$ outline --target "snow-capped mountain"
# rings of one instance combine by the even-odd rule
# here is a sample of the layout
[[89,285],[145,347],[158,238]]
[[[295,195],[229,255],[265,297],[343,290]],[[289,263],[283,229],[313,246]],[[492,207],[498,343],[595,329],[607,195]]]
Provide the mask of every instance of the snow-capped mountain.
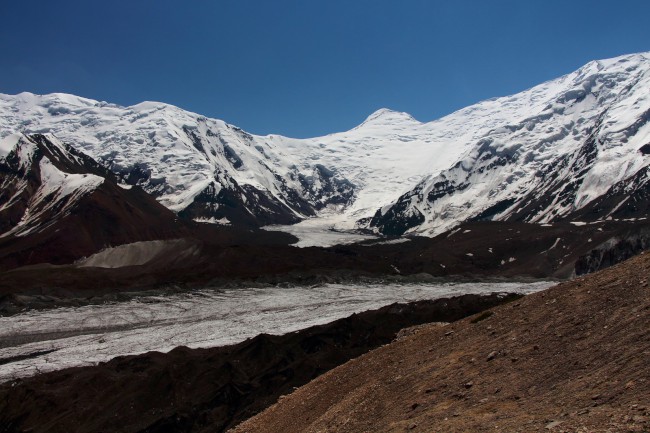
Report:
[[271,138],[256,137],[222,121],[209,119],[166,104],[146,102],[128,108],[63,94],[40,96],[24,93],[16,96],[0,95],[0,114],[4,134],[13,131],[32,133],[50,133],[65,142],[72,143],[104,165],[130,184],[140,186],[167,207],[183,216],[203,220],[259,224],[296,222],[329,205],[349,203],[354,191],[353,186],[317,161],[304,161]]
[[334,221],[343,228],[353,228],[358,219],[372,216],[378,207],[400,196],[433,170],[441,170],[451,165],[467,146],[451,142],[445,135],[445,131],[417,121],[407,114],[384,109],[378,111],[351,131],[310,139],[294,139],[276,135],[254,136],[222,121],[211,119],[164,104],[146,102],[128,108],[63,94],[39,95],[24,93],[14,96],[0,95],[0,121],[4,126],[0,134],[5,135],[13,131],[29,133],[50,133],[67,143],[72,143],[120,176],[126,183],[140,186],[169,208],[183,216],[202,221],[247,223],[260,225],[293,223],[305,218],[323,214],[338,214]]
[[39,95],[0,95],[0,137],[16,133],[48,133],[84,152],[115,173],[122,182],[140,186],[179,216],[202,221],[256,225],[293,223],[313,217],[341,229],[368,228],[383,234],[438,234],[464,221],[476,219],[517,220],[543,223],[576,215],[592,206],[582,217],[606,218],[633,205],[642,210],[626,212],[635,215],[646,212],[650,135],[650,54],[644,53],[589,63],[577,71],[515,95],[485,101],[425,124],[405,113],[381,109],[353,130],[310,139],[294,139],[276,135],[256,136],[219,120],[211,119],[161,103],[145,102],[128,108],[64,94]]

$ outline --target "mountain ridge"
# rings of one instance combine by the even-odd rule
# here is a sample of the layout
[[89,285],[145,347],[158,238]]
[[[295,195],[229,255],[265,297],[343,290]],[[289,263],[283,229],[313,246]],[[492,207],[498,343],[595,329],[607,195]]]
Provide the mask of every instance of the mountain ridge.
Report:
[[429,122],[418,122],[410,114],[381,108],[352,130],[308,139],[295,139],[273,134],[257,137],[219,119],[211,119],[164,103],[144,102],[126,107],[65,94],[36,95],[25,92],[18,95],[0,95],[1,138],[15,132],[50,133],[84,151],[130,185],[138,185],[170,209],[186,219],[257,227],[272,224],[294,224],[309,219],[338,230],[363,229],[386,235],[408,234],[433,236],[474,218],[544,222],[560,220],[603,195],[614,185],[636,177],[649,163],[645,153],[635,154],[631,150],[650,144],[650,103],[642,90],[649,86],[650,54],[642,53],[590,62],[578,70],[513,95],[489,99]]

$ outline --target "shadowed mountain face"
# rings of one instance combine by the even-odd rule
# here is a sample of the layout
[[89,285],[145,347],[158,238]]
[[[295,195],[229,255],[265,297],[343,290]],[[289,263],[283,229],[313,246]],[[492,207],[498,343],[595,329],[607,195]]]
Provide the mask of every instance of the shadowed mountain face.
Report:
[[[137,186],[126,185],[113,173],[83,153],[51,136],[38,134],[30,136],[16,135],[4,140],[6,152],[0,159],[0,265],[4,269],[40,263],[67,264],[108,247],[142,241],[165,240],[189,237],[194,244],[200,239],[209,239],[213,245],[254,244],[286,244],[294,240],[291,236],[279,233],[260,232],[184,221]],[[170,256],[174,257],[174,251],[169,251]]]
[[[370,279],[389,279],[395,281],[430,281],[434,278],[475,280],[489,278],[564,278],[604,268],[639,253],[650,244],[650,229],[646,221],[610,221],[594,224],[557,223],[541,226],[537,224],[483,221],[464,224],[452,232],[432,238],[414,238],[405,242],[389,243],[380,239],[363,243],[325,248],[297,248],[285,245],[287,238],[279,233],[238,231],[228,227],[216,232],[212,226],[198,226],[192,236],[183,240],[134,244],[106,251],[76,265],[17,269],[0,274],[0,311],[6,314],[29,308],[45,308],[61,304],[84,302],[73,298],[86,298],[126,292],[168,288],[174,290],[209,286],[241,287],[286,284],[310,285],[326,282],[353,283]],[[131,257],[137,265],[123,266],[125,257]]]

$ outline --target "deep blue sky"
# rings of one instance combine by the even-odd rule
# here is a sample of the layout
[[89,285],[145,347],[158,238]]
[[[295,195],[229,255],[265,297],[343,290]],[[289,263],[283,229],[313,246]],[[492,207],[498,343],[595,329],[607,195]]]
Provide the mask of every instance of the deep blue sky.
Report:
[[0,92],[12,94],[27,91],[38,93],[65,92],[129,106],[144,100],[164,101],[211,117],[221,118],[255,134],[277,133],[300,138],[350,129],[376,109],[385,107],[408,112],[423,122],[434,119],[482,99],[514,93],[569,72],[594,59],[650,50],[650,1],[506,0],[213,0],[0,0]]

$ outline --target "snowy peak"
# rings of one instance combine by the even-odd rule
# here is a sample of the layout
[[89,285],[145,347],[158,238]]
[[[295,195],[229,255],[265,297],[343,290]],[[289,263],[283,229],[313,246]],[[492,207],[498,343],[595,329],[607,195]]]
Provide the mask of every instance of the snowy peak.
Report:
[[59,94],[43,95],[22,94],[17,96],[0,95],[0,118],[6,127],[0,134],[16,131],[28,133],[50,133],[64,141],[73,143],[130,185],[138,185],[171,210],[191,219],[231,222],[255,226],[274,223],[289,224],[314,215],[323,207],[347,203],[354,193],[352,184],[339,176],[333,168],[291,153],[283,144],[290,139],[254,136],[222,121],[207,118],[164,103],[148,102],[126,107]]
[[409,114],[404,112],[395,111],[385,108],[383,108],[376,111],[366,118],[366,119],[359,127],[372,125],[373,126],[392,126],[404,124],[419,124],[420,122],[415,119]]
[[649,52],[633,53],[619,56],[607,59],[593,60],[577,70],[578,73],[582,72],[586,70],[591,70],[595,69],[597,71],[607,70],[613,73],[618,67],[619,71],[635,69],[640,65],[646,62],[650,61],[650,50]]

